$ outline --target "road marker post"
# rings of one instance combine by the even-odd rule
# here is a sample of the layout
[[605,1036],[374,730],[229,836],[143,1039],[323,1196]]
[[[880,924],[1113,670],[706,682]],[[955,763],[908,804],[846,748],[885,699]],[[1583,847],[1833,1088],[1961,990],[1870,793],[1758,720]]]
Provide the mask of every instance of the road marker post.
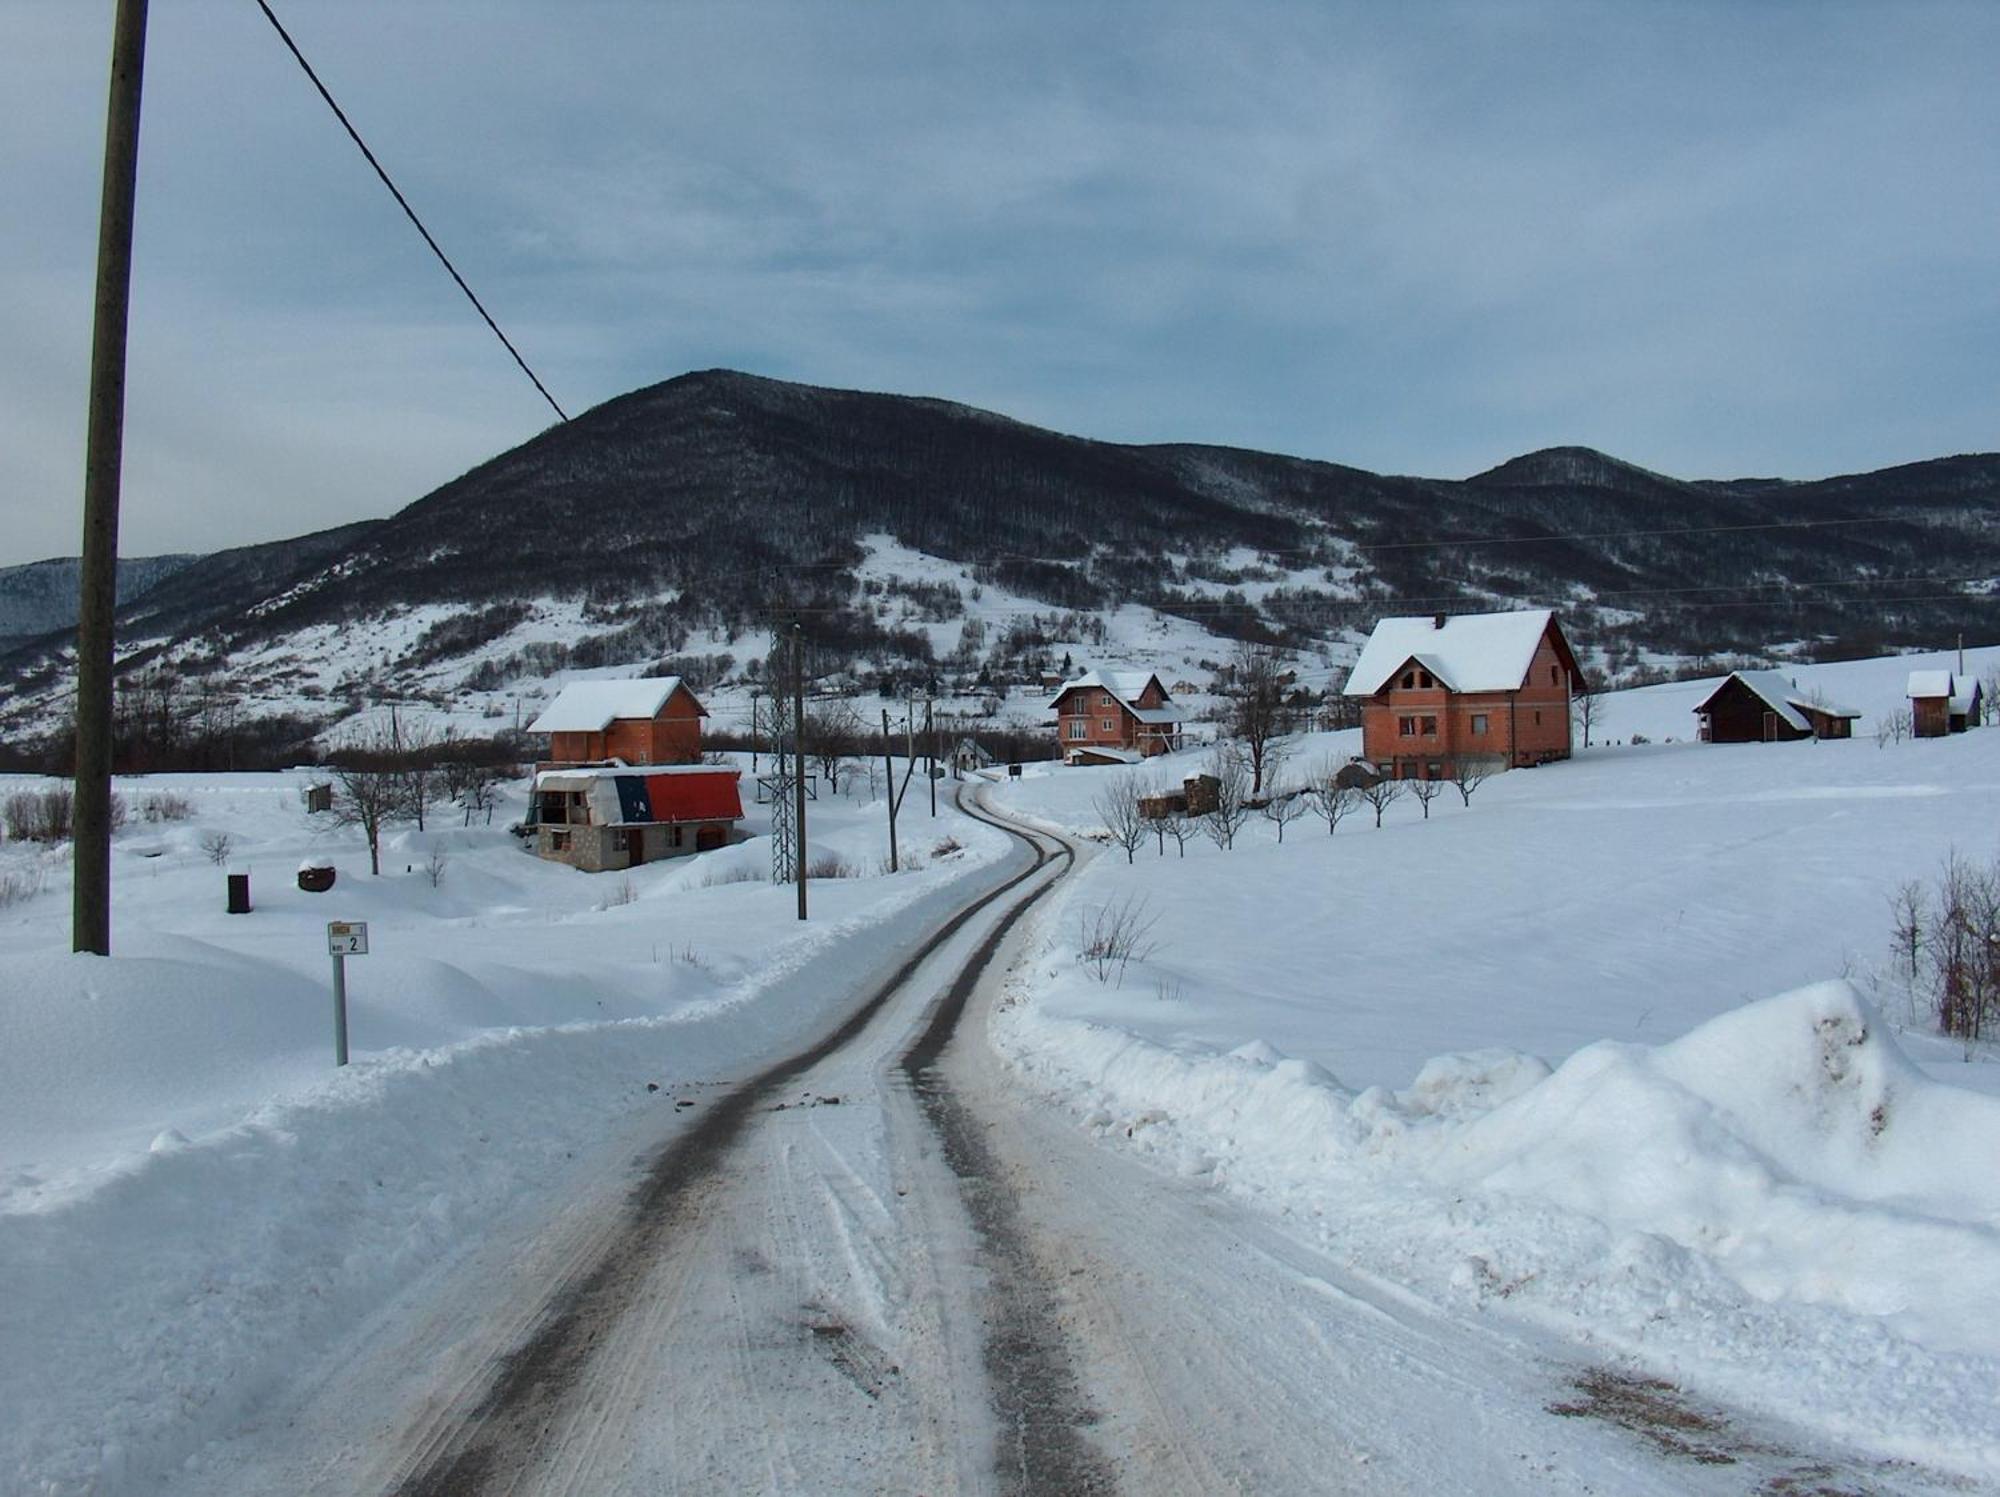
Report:
[[328,944],[333,966],[333,982],[336,1067],[345,1066],[349,1059],[345,977],[345,958],[369,954],[367,922],[329,922],[327,926]]

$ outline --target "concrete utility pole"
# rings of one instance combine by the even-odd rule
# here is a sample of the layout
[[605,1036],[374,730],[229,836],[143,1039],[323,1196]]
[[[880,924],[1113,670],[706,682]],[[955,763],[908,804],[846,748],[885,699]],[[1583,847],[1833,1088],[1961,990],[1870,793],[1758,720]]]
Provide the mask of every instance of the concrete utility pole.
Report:
[[115,608],[128,311],[147,0],[118,0],[115,17],[103,174],[88,418],[77,650],[77,689],[74,812],[73,950],[108,955],[110,948],[111,755]]

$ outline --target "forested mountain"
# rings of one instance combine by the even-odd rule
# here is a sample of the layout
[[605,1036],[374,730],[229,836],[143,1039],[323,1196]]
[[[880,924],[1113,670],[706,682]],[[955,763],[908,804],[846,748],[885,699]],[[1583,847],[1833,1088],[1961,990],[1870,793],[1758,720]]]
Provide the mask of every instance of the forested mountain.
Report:
[[[79,603],[79,561],[75,558],[60,558],[0,568],[0,653],[17,646],[34,637],[74,627]],[[119,603],[128,602],[197,559],[194,555],[167,555],[143,558],[126,558],[119,560],[116,590]]]
[[[2000,640],[2000,455],[1961,456],[1817,482],[1676,480],[1579,447],[1535,452],[1463,481],[1379,475],[1330,463],[1197,444],[1121,445],[1067,436],[945,401],[818,388],[710,370],[620,396],[479,466],[387,519],[200,559],[125,607],[123,635],[143,662],[211,673],[329,627],[431,606],[425,636],[382,670],[477,663],[486,686],[536,666],[646,664],[699,643],[769,630],[803,610],[829,655],[935,671],[931,636],[886,627],[856,573],[871,534],[961,566],[971,582],[1061,613],[1143,604],[1226,635],[1312,648],[1346,641],[1380,614],[1553,604],[1604,668],[1630,667],[1646,656],[1853,654],[1949,642],[1958,632]],[[16,698],[50,687],[63,671],[52,639],[15,654]],[[564,638],[535,636],[531,603],[555,598],[577,604]],[[952,619],[963,600],[954,586],[927,602],[929,618]]]

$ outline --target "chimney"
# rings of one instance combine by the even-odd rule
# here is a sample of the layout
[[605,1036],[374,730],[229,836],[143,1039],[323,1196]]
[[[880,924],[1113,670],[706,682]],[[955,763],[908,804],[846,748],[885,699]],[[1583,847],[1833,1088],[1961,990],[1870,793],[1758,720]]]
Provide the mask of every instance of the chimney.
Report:
[[1443,612],[1438,612],[1434,614],[1433,625],[1434,629],[1441,630],[1445,627],[1447,620],[1447,614]]

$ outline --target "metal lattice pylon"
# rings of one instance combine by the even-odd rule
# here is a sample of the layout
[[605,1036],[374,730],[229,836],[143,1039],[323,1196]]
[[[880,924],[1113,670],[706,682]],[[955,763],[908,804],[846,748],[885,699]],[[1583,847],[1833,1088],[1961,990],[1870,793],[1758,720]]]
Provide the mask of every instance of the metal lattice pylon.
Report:
[[793,784],[798,769],[797,756],[788,752],[790,729],[788,705],[780,695],[772,700],[770,715],[773,770],[759,779],[759,785],[771,813],[771,881],[779,885],[793,882],[797,874],[798,832]]

